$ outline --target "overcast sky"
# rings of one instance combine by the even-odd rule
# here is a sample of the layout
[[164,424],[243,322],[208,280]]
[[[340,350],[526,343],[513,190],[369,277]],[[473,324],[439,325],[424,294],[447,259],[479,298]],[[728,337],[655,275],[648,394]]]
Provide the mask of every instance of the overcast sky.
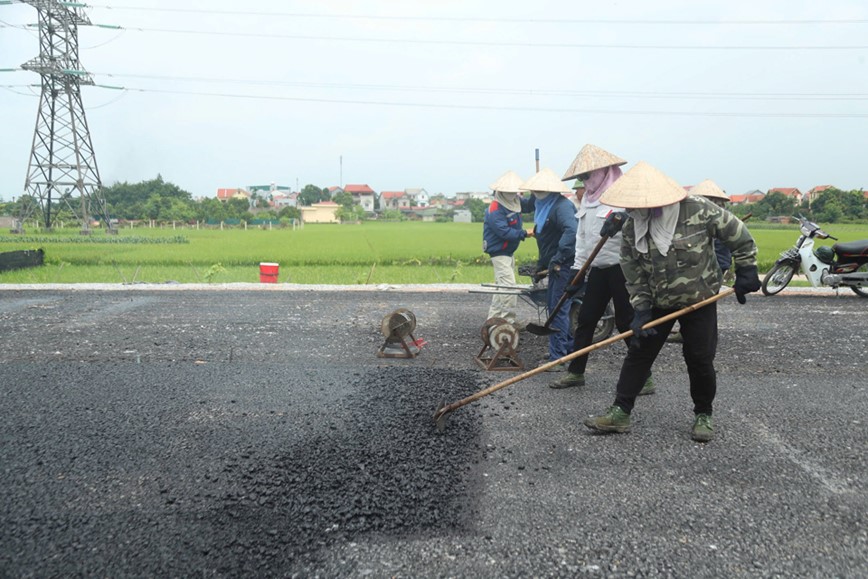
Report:
[[[328,186],[364,182],[378,192],[422,186],[430,193],[484,190],[507,169],[529,178],[535,171],[534,150],[540,149],[540,164],[562,175],[584,143],[593,143],[634,163],[644,159],[686,186],[710,177],[731,194],[793,186],[805,191],[823,183],[849,190],[868,186],[868,1],[737,0],[711,3],[682,0],[635,0],[583,2],[578,0],[288,1],[96,0],[86,12],[94,24],[121,25],[125,30],[80,27],[80,60],[97,85],[124,87],[125,91],[85,86],[82,92],[102,183],[136,182],[160,175],[196,196],[215,196],[217,188],[264,184]],[[0,72],[0,197],[7,201],[23,192],[39,99],[39,75],[25,71]],[[36,10],[27,4],[0,5],[0,69],[16,68],[39,53],[37,34],[20,26],[37,22]]]

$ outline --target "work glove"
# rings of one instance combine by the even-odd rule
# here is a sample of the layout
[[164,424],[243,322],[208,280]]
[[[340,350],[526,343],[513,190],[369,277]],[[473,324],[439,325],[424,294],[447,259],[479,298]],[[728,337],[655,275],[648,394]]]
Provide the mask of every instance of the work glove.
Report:
[[740,304],[746,304],[745,294],[758,291],[761,287],[761,283],[758,275],[757,266],[750,266],[736,267],[736,274],[734,286],[736,297]]
[[612,211],[606,218],[600,232],[600,237],[613,237],[620,232],[628,216],[626,212],[620,211],[616,212]]
[[[585,280],[583,275],[583,279],[579,283],[575,284],[570,284],[565,287],[564,293],[571,298],[580,292],[584,288],[585,284]],[[578,272],[571,269],[572,280]]]
[[641,310],[638,309],[634,311],[634,317],[629,327],[637,338],[644,338],[656,335],[657,333],[656,328],[651,328],[643,330],[642,326],[646,324],[652,320],[652,312],[650,308]]

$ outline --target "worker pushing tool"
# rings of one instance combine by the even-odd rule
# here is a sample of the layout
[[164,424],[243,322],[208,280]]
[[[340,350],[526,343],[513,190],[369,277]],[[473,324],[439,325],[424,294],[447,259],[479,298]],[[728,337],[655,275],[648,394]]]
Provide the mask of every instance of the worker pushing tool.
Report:
[[[615,401],[604,414],[587,418],[583,423],[595,431],[621,433],[631,429],[631,414],[637,396],[674,323],[674,319],[650,329],[644,328],[645,324],[679,309],[718,294],[722,283],[722,274],[715,255],[713,240],[718,239],[731,251],[736,273],[734,288],[739,303],[745,304],[745,294],[760,290],[756,264],[756,244],[744,224],[733,214],[702,197],[689,196],[677,182],[645,162],[640,162],[626,173],[602,195],[601,202],[626,209],[630,218],[624,223],[620,261],[635,315],[630,325],[637,339],[631,342],[617,382]],[[713,438],[712,411],[717,387],[714,363],[718,337],[716,304],[712,304],[678,318],[684,340],[683,353],[688,372],[694,415],[692,436],[695,441],[706,442]]]
[[[586,188],[577,213],[578,224],[575,242],[575,261],[572,268],[579,271],[590,266],[583,300],[579,309],[576,328],[573,340],[573,351],[581,350],[592,343],[597,324],[604,314],[610,301],[614,304],[615,324],[620,332],[626,332],[633,317],[633,311],[626,288],[626,282],[619,263],[621,244],[620,228],[627,214],[601,202],[602,194],[621,177],[625,160],[592,144],[586,144],[580,151],[564,175],[562,181],[580,179]],[[573,359],[567,368],[567,372],[559,379],[549,384],[551,388],[560,389],[585,385],[585,372],[588,356],[584,355]],[[649,374],[641,394],[650,394],[654,392],[654,385]],[[566,287],[565,295],[573,296],[582,287],[576,283]]]
[[[575,206],[565,195],[571,191],[550,168],[544,168],[520,186],[519,190],[530,191],[535,199],[534,225],[534,234],[537,240],[539,254],[537,270],[548,270],[547,300],[549,313],[555,311],[564,289],[571,281],[570,268],[574,260],[574,250],[576,229]],[[558,359],[571,352],[571,341],[569,333],[569,309],[561,308],[551,322],[547,322],[555,331],[549,338],[549,353],[543,364]],[[561,364],[549,367],[553,371],[565,370]]]

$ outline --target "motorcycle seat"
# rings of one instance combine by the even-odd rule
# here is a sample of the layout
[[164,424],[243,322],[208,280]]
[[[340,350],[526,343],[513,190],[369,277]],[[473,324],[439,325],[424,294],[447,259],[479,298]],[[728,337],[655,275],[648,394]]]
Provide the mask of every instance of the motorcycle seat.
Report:
[[837,243],[833,245],[833,249],[839,257],[868,257],[868,240],[860,240],[858,241],[842,243]]

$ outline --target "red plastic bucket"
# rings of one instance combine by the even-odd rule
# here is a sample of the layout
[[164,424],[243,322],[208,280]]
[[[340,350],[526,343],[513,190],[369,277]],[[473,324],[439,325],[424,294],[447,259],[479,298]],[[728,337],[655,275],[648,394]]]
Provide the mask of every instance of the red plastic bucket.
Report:
[[259,264],[260,270],[260,283],[277,283],[278,279],[279,265],[278,263],[263,262]]

